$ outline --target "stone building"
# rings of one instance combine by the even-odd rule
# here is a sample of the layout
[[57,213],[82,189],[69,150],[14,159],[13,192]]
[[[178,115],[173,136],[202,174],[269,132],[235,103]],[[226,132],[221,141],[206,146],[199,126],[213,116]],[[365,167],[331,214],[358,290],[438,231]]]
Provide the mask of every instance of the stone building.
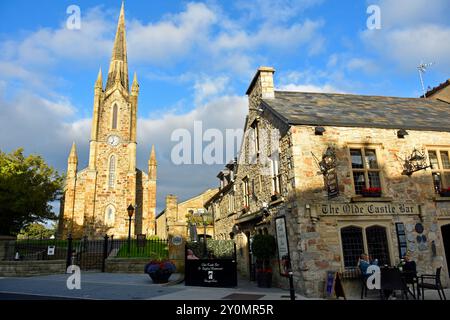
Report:
[[[447,82],[430,91],[426,98],[409,98],[278,91],[274,89],[273,68],[260,67],[248,88],[249,110],[245,125],[245,132],[234,180],[234,206],[216,216],[216,234],[233,235],[238,247],[238,263],[242,275],[251,275],[253,258],[250,249],[251,238],[257,233],[277,234],[275,224],[278,218],[284,219],[287,233],[288,245],[297,291],[309,297],[323,297],[327,271],[340,271],[345,278],[352,278],[360,253],[367,252],[382,264],[396,265],[408,250],[417,264],[419,272],[434,273],[439,266],[443,267],[442,280],[448,283],[450,262],[450,188],[450,137],[450,87]],[[229,192],[224,191],[207,204],[210,211],[214,207],[227,208]],[[352,285],[359,282],[349,280],[344,283],[349,293],[356,288]],[[287,286],[287,280],[276,274],[276,282],[281,286]],[[278,269],[278,261],[273,260],[274,271]],[[219,222],[224,217],[231,218],[224,224]]]
[[[208,189],[202,193],[185,201],[178,203],[177,196],[175,195],[167,195],[165,208],[156,218],[156,234],[163,239],[168,239],[172,236],[180,236],[186,239],[190,239],[194,226],[197,236],[201,236],[205,233],[205,229],[203,225],[202,215],[205,213],[204,207],[206,202],[211,196],[217,192],[217,189]],[[204,221],[211,222],[206,226],[206,237],[213,237],[213,223],[207,219]]]
[[151,235],[155,232],[156,188],[156,171],[157,165],[154,146],[152,149],[148,164],[148,172],[136,169],[136,134],[139,85],[135,73],[130,92],[128,71],[124,8],[122,3],[106,85],[103,85],[101,69],[94,87],[93,119],[90,139],[89,160],[88,168],[78,170],[78,161],[75,144],[73,144],[68,161],[67,178],[61,206],[59,230],[60,237],[65,237],[70,233],[75,237],[89,236],[96,237],[107,233],[116,237],[126,237],[128,233],[128,220],[127,207],[131,204],[135,207],[132,234],[144,234]]

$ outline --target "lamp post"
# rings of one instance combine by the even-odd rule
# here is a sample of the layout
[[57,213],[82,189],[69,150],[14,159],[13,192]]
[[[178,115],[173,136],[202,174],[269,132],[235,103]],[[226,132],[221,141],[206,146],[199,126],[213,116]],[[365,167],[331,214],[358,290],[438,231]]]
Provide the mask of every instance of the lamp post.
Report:
[[204,244],[203,242],[204,248],[204,256],[207,257],[207,251],[206,228],[206,221],[205,216],[206,214],[204,210],[198,210],[202,218],[203,225],[204,229],[203,238]]
[[132,204],[130,204],[127,209],[128,213],[129,220],[129,224],[128,241],[128,254],[130,254],[131,244],[131,223],[132,217],[134,213],[134,208]]

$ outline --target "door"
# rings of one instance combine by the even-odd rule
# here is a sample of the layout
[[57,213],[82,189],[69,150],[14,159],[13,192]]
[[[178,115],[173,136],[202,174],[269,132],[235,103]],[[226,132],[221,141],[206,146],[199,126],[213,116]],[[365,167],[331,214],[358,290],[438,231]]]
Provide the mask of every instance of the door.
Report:
[[448,272],[450,277],[450,224],[448,224],[441,227],[441,229],[442,239],[444,247],[446,259]]

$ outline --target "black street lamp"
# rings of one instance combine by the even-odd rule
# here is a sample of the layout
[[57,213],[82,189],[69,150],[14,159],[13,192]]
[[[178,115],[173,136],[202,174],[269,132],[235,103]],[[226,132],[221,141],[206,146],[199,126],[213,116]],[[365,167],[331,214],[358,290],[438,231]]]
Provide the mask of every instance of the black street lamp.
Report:
[[128,241],[128,254],[130,254],[131,244],[131,223],[132,217],[134,213],[134,208],[132,204],[130,204],[127,209],[129,218],[129,224]]

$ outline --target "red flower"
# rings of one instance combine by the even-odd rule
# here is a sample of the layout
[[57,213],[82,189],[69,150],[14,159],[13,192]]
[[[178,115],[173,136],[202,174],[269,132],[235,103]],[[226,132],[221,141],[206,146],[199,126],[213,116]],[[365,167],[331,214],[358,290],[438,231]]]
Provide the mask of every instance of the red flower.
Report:
[[257,273],[272,273],[272,269],[270,268],[267,268],[263,269],[257,269]]
[[371,187],[369,188],[364,188],[363,187],[362,192],[367,193],[379,193],[381,192],[381,188],[377,187]]

